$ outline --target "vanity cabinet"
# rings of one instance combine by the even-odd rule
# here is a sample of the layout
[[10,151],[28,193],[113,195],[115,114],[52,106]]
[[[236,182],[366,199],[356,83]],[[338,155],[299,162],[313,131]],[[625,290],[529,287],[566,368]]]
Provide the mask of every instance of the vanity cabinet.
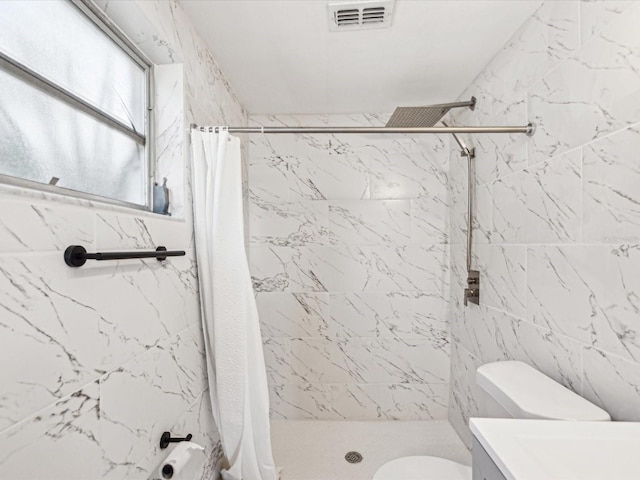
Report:
[[473,439],[472,450],[472,480],[506,480],[506,478],[499,469],[484,449],[474,435]]

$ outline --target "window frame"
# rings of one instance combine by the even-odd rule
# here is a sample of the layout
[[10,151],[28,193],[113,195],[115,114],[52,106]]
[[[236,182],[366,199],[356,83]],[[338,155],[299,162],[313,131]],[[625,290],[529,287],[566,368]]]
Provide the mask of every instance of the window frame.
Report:
[[77,95],[0,52],[0,68],[35,87],[75,108],[88,114],[99,121],[137,140],[144,148],[145,171],[144,175],[145,191],[145,205],[139,204],[63,187],[38,182],[8,175],[0,174],[0,184],[42,191],[59,195],[151,212],[153,208],[153,187],[155,175],[154,148],[154,97],[153,64],[147,57],[92,0],[64,0],[76,8],[90,21],[113,41],[137,64],[144,70],[146,85],[145,108],[145,126],[144,135],[137,132]]

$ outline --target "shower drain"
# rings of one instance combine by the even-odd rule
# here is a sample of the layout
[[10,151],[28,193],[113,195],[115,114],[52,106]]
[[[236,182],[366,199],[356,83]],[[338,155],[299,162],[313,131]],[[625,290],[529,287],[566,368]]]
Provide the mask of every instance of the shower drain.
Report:
[[361,454],[359,452],[353,451],[349,451],[345,456],[345,460],[348,462],[353,464],[361,462],[363,458]]

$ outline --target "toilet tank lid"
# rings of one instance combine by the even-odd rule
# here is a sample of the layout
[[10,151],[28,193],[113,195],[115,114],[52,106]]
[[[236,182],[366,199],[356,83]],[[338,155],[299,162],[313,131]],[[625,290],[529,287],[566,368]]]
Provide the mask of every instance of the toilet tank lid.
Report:
[[478,384],[515,418],[571,420],[582,421],[609,421],[610,417],[608,413],[545,375],[527,364],[517,361],[504,361],[486,364],[478,368],[476,378]]

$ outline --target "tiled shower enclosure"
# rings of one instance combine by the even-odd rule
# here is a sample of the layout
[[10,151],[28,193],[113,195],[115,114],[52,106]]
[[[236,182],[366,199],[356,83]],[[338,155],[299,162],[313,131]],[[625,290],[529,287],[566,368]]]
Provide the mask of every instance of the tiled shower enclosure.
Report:
[[[449,288],[447,162],[448,139],[429,136],[418,138],[353,135],[272,135],[251,137],[250,156],[250,259],[264,339],[273,417],[292,419],[423,419],[446,418],[448,405],[449,341],[447,325]],[[308,116],[251,117],[251,122],[263,125],[384,125],[385,118],[367,115],[337,116]]]

